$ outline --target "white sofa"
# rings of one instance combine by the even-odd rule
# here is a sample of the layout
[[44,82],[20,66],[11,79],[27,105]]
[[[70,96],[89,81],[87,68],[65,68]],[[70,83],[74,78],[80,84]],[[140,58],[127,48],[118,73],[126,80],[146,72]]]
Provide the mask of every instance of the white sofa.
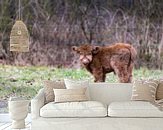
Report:
[[[112,83],[91,83],[89,89],[91,99],[91,103],[83,103],[82,105],[77,103],[72,105],[71,103],[62,105],[55,103],[51,102],[51,103],[45,105],[44,102],[45,97],[44,96],[44,91],[45,90],[41,89],[35,98],[31,102],[31,106],[32,122],[31,129],[34,130],[163,130],[163,111],[159,111],[156,107],[151,104],[147,102],[139,101],[130,101],[131,97],[132,88],[132,84],[122,83],[110,84]],[[84,106],[85,110],[80,106]],[[72,113],[72,108],[74,109]],[[71,109],[69,108],[71,105]]]

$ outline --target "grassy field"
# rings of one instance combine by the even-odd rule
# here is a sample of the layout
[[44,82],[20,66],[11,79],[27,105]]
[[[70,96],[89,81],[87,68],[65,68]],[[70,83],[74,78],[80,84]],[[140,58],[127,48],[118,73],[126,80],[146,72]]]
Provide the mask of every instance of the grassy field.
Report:
[[[43,87],[43,81],[46,80],[50,80],[67,78],[79,80],[80,79],[88,79],[93,82],[93,76],[83,69],[67,69],[69,68],[60,69],[52,67],[23,67],[0,65],[0,101],[6,101],[11,96],[22,96],[27,98],[30,99],[36,94],[39,89]],[[133,77],[134,79],[147,78],[163,78],[163,71],[159,70],[149,70],[145,68],[142,68],[138,70],[134,70]],[[118,80],[116,76],[112,73],[111,73],[107,75],[107,79],[106,82],[111,82],[109,83],[118,82]]]

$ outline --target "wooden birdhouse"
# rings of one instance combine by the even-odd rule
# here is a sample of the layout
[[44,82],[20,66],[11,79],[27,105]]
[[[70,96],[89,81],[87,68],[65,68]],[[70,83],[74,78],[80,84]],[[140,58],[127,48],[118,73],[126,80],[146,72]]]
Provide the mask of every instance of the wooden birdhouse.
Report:
[[29,50],[29,35],[26,25],[22,22],[24,21],[18,20],[17,20],[15,24],[14,23],[13,27],[11,31],[10,38],[10,51],[23,52],[28,52]]

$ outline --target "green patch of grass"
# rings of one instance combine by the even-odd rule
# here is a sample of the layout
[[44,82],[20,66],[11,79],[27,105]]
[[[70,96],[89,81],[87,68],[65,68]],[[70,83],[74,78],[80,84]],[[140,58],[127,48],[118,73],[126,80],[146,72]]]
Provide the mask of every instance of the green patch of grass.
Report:
[[[50,80],[68,78],[77,80],[82,79],[87,79],[92,82],[93,82],[94,79],[92,75],[85,70],[83,69],[67,69],[69,68],[60,69],[52,67],[22,67],[14,66],[0,65],[0,99],[2,100],[6,100],[9,96],[14,95],[20,96],[24,96],[30,99],[36,94],[39,89],[43,87],[43,80]],[[141,68],[138,70],[134,70],[133,75],[133,79],[148,78],[159,78],[163,77],[163,71],[159,70],[149,70],[145,68]],[[108,74],[107,73],[107,77],[106,82],[115,83],[113,82],[118,82],[118,80],[117,76],[112,73]]]

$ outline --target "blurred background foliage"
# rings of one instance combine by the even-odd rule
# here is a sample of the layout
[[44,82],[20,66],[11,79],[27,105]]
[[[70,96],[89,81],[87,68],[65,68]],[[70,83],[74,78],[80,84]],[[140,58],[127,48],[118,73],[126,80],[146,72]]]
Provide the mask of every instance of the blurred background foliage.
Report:
[[93,44],[102,46],[118,42],[127,42],[134,45],[138,52],[138,56],[136,64],[136,69],[144,65],[148,68],[161,69],[163,68],[163,12],[162,14],[163,6],[163,0],[21,0],[21,9],[22,19],[26,24],[30,33],[30,52],[24,53],[14,53],[9,51],[9,37],[11,29],[15,21],[18,17],[18,0],[0,0],[0,64],[20,65],[24,66],[25,65],[46,66],[69,67],[80,68],[77,59],[78,57],[71,52],[71,45],[79,45],[85,43]]

